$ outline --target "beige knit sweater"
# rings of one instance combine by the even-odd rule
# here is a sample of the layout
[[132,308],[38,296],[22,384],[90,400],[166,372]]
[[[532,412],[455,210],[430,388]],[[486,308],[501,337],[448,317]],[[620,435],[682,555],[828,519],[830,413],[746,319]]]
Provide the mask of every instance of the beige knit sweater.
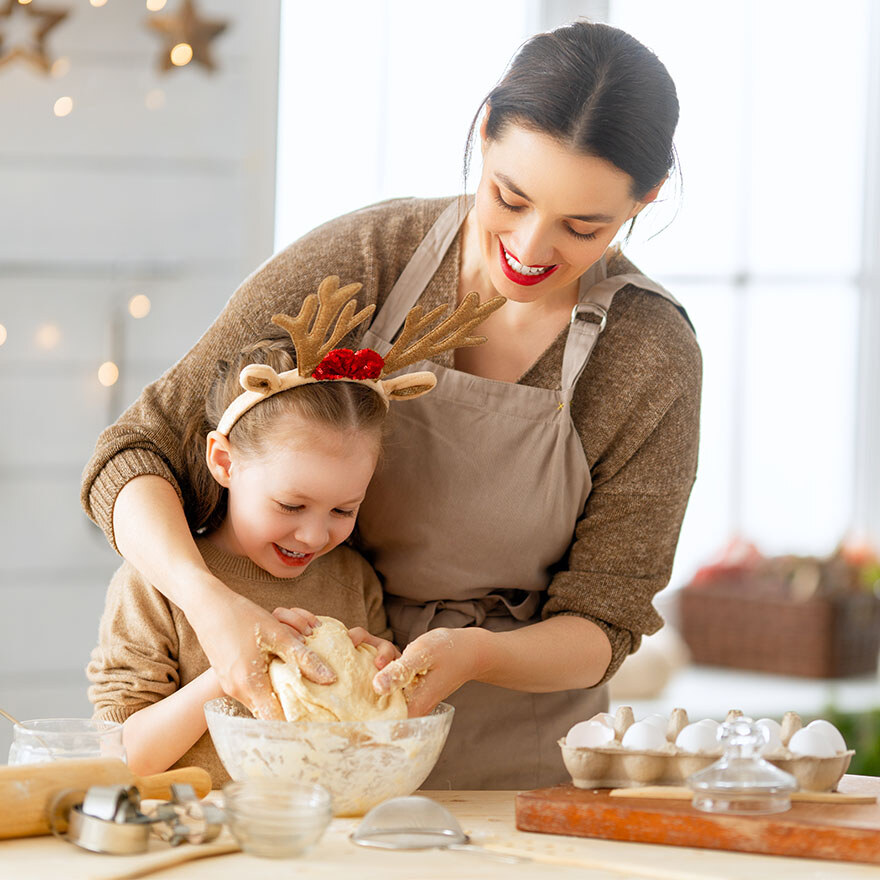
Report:
[[[593,487],[568,555],[553,574],[542,614],[577,614],[595,621],[610,638],[613,656],[605,678],[610,677],[628,653],[637,648],[642,634],[654,632],[663,624],[650,600],[668,582],[680,527],[696,471],[702,361],[693,332],[675,306],[658,296],[628,285],[615,296],[603,331],[576,389],[570,410],[591,470]],[[272,258],[243,283],[212,326],[185,357],[145,390],[134,404],[100,436],[94,456],[85,469],[82,490],[83,507],[113,542],[112,513],[116,496],[126,482],[143,473],[163,476],[176,487],[189,517],[193,514],[193,498],[180,441],[184,424],[202,406],[219,358],[231,358],[245,343],[267,334],[273,313],[296,314],[303,300],[327,274],[339,274],[342,283],[363,282],[360,303],[382,303],[432,223],[449,203],[449,198],[396,200],[372,206],[324,224]],[[418,302],[427,308],[456,301],[460,258],[460,234]],[[559,388],[566,331],[562,332],[518,382],[538,387]],[[609,264],[609,274],[639,271],[620,256]],[[452,353],[445,353],[437,361],[452,367]],[[357,335],[344,344],[357,348]]]
[[[170,695],[202,674],[210,666],[195,634],[181,610],[145,581],[138,571],[126,561],[116,572],[109,587],[99,630],[99,643],[93,650],[86,672],[90,681],[89,694],[96,718],[121,722],[139,710]],[[360,626],[383,638],[391,638],[382,602],[382,588],[371,566],[356,551],[344,545],[317,559],[297,579],[278,579],[244,557],[233,556],[222,551],[205,538],[197,538],[197,545],[209,569],[233,590],[271,612],[278,607],[302,607],[316,614],[333,616],[350,627]],[[229,780],[207,732],[173,766],[201,766],[210,772],[215,789]]]

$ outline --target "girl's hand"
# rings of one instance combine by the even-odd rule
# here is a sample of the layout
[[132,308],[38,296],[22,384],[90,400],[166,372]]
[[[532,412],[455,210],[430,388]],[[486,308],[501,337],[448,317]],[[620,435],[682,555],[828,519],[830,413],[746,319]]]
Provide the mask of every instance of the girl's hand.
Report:
[[321,625],[316,615],[309,611],[298,607],[284,608],[278,607],[273,612],[273,616],[281,622],[291,627],[295,630],[302,636],[309,636],[315,628]]
[[286,662],[297,665],[307,679],[322,684],[329,684],[336,680],[335,674],[316,653],[306,648],[297,632],[249,600],[223,587],[226,594],[222,600],[202,607],[197,632],[203,648],[220,681],[223,690],[243,703],[259,718],[283,720],[283,714],[267,673],[269,655],[274,655]]
[[439,628],[423,634],[408,645],[399,659],[390,663],[373,678],[373,687],[378,694],[387,694],[398,688],[404,688],[410,718],[428,714],[439,703],[469,680],[479,677],[482,670],[484,645],[493,634],[479,627],[457,629]]
[[348,630],[350,638],[356,647],[363,643],[371,645],[377,649],[378,653],[374,661],[377,668],[381,670],[391,662],[399,658],[402,654],[392,642],[373,635],[362,627],[355,627]]

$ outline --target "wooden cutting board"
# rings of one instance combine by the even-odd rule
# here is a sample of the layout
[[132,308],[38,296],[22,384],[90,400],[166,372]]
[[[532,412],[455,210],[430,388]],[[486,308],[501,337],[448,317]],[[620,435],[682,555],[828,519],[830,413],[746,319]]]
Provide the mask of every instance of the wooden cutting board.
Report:
[[[856,804],[794,803],[788,812],[756,816],[705,813],[695,809],[686,801],[618,798],[610,796],[608,790],[582,790],[566,784],[548,788],[518,793],[515,803],[516,826],[518,830],[629,841],[880,864],[880,804]],[[844,776],[838,789],[846,793],[880,795],[880,777]]]

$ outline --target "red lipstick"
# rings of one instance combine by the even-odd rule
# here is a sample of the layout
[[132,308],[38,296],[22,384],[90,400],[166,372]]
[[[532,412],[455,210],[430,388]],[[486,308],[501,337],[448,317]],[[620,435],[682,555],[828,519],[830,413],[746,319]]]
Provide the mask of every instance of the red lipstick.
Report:
[[[499,238],[499,253],[501,266],[502,270],[507,278],[516,283],[525,286],[531,286],[539,283],[554,273],[558,267],[558,263],[547,268],[547,271],[537,275],[528,275],[518,272],[511,267],[507,261],[506,257],[508,253],[515,259],[517,259],[512,253],[506,251]],[[542,266],[532,268],[546,268]]]

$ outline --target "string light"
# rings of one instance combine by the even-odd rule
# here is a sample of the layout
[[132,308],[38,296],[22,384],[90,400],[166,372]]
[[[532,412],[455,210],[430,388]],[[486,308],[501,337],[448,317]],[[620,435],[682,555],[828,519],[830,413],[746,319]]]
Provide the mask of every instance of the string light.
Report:
[[192,60],[193,54],[192,47],[187,43],[183,42],[174,46],[170,52],[170,61],[176,66],[181,67],[186,65]]
[[167,0],[146,0],[146,7],[148,11],[152,12],[159,11],[165,7]]
[[54,107],[54,114],[58,117],[65,117],[71,113],[73,108],[73,99],[68,96],[63,96],[56,100]]
[[0,324],[0,347],[6,342],[7,336],[7,331],[4,325]]
[[151,301],[146,295],[140,294],[133,297],[129,302],[129,312],[133,318],[140,319],[146,317],[149,313],[151,309]]
[[60,329],[55,324],[45,324],[38,328],[35,338],[37,345],[42,348],[48,350],[56,347],[60,341],[61,337]]
[[90,4],[94,7],[98,8],[104,6],[107,2],[107,0],[90,0]]
[[98,379],[101,385],[105,387],[109,387],[115,384],[119,377],[119,370],[116,364],[111,361],[106,361],[98,368]]
[[70,70],[71,64],[69,58],[65,57],[60,57],[52,65],[50,69],[51,76],[55,78],[60,78],[66,75]]

